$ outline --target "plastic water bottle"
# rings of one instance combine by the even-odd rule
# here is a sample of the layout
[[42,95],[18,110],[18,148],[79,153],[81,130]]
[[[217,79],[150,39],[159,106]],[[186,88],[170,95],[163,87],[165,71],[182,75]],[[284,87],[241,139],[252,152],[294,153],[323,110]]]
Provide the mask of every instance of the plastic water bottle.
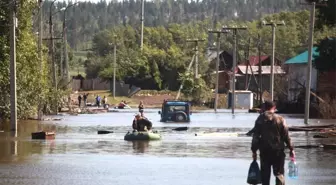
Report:
[[289,178],[293,179],[297,179],[298,177],[298,166],[295,160],[295,158],[291,158],[291,159],[288,164],[288,174]]

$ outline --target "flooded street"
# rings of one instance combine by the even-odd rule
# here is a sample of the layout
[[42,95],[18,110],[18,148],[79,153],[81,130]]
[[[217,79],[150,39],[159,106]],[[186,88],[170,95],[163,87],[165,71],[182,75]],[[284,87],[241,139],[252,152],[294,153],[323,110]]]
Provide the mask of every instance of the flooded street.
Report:
[[[252,161],[252,156],[250,148],[251,137],[239,136],[234,133],[245,133],[253,127],[257,114],[249,114],[239,110],[233,118],[229,110],[215,114],[211,111],[195,113],[191,116],[191,124],[160,123],[157,109],[146,110],[145,116],[153,122],[154,130],[161,131],[162,141],[132,142],[124,141],[124,135],[131,130],[131,123],[136,110],[128,110],[110,113],[81,115],[75,116],[56,116],[62,121],[46,121],[42,122],[32,121],[19,123],[18,136],[15,140],[6,132],[0,133],[0,185],[48,185],[52,184],[91,185],[124,185],[128,184],[147,185],[217,185],[221,184],[230,185],[246,184],[247,174],[249,165]],[[286,184],[293,185],[336,185],[336,150],[328,150],[321,148],[301,149],[296,149],[297,161],[299,165],[299,179],[294,180],[288,179]],[[290,134],[295,146],[325,143],[336,143],[333,139],[313,139],[314,133],[292,132]],[[31,133],[43,130],[56,132],[56,140],[31,140]],[[292,117],[286,116],[288,126],[304,125],[302,117]],[[172,131],[172,127],[190,126],[188,131]],[[114,131],[114,133],[103,135],[98,135],[96,130],[107,130]],[[312,124],[330,124],[336,121],[324,121],[312,120]],[[219,132],[222,134],[198,134],[204,132]],[[286,168],[288,162],[287,155]]]

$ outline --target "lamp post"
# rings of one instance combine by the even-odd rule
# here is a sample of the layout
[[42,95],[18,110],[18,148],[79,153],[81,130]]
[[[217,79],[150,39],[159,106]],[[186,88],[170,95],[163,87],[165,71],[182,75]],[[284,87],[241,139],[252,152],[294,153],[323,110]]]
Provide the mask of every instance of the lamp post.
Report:
[[63,45],[64,43],[63,47],[64,51],[63,50],[64,58],[64,63],[66,82],[67,85],[65,86],[69,87],[70,78],[69,71],[68,52],[67,54],[67,42],[66,25],[66,12],[68,9],[69,8],[79,3],[77,1],[76,3],[69,5],[65,8],[63,14],[64,12],[63,21]]

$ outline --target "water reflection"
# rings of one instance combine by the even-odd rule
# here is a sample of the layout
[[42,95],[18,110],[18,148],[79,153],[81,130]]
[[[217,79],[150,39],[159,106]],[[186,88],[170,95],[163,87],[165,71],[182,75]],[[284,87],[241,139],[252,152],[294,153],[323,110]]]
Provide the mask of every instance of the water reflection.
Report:
[[132,146],[135,153],[144,153],[148,151],[149,143],[149,141],[130,141],[132,142]]

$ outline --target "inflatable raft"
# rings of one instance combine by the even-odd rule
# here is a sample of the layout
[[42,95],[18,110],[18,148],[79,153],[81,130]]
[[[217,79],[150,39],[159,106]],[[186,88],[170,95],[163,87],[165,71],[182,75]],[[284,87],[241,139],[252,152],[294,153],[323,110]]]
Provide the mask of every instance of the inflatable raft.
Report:
[[140,141],[155,140],[159,140],[161,139],[161,135],[160,134],[156,132],[157,133],[151,132],[129,132],[124,136],[124,140],[129,141]]

